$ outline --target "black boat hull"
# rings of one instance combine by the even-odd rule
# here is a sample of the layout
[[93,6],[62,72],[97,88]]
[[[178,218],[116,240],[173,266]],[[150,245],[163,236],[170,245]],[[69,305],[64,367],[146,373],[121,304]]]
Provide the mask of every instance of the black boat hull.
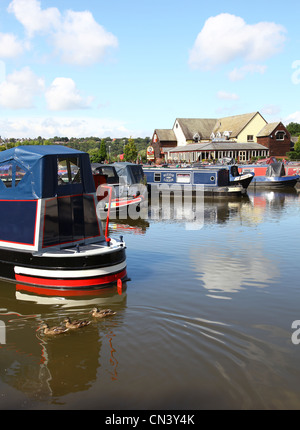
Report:
[[40,288],[66,290],[90,289],[106,287],[118,282],[118,280],[124,281],[128,280],[127,276],[125,247],[121,247],[111,252],[89,254],[86,250],[79,251],[74,249],[71,257],[65,257],[60,253],[53,255],[34,255],[33,253],[0,248],[0,274],[1,278],[23,284],[35,286]]

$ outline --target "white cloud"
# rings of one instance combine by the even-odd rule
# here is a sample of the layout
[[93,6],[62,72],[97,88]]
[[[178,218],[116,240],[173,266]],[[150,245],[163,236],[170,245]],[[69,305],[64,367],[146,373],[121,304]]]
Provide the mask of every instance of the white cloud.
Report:
[[56,136],[76,137],[78,138],[82,137],[97,136],[103,137],[108,136],[119,138],[126,136],[136,135],[135,131],[127,129],[125,122],[108,118],[104,118],[50,117],[46,118],[26,117],[22,116],[17,118],[0,118],[0,126],[2,138],[35,138],[39,136],[46,138],[50,138]]
[[273,105],[269,104],[271,105],[266,105],[260,110],[263,116],[264,115],[271,115],[269,116],[278,115],[281,111],[281,107],[277,105]]
[[283,121],[285,124],[290,124],[288,123],[293,122],[300,123],[300,111],[297,111],[287,116]]
[[24,67],[23,69],[14,72],[6,76],[5,80],[0,84],[0,106],[6,108],[15,109],[28,108],[32,108],[34,103],[34,97],[43,91],[44,87],[44,80],[40,78],[33,73],[29,67]]
[[245,78],[247,74],[252,73],[250,74],[257,73],[264,74],[267,68],[265,65],[251,64],[247,64],[249,65],[241,66],[243,67],[233,69],[229,74],[229,79],[232,81],[236,81],[241,80]]
[[47,90],[45,94],[48,109],[53,110],[51,111],[69,110],[87,108],[90,104],[92,100],[92,97],[88,97],[86,98],[82,97],[79,91],[76,86],[75,82],[70,78],[58,77],[52,82],[51,86]]
[[33,37],[35,33],[39,32],[46,33],[51,29],[59,26],[60,22],[60,13],[58,9],[54,7],[42,10],[40,1],[36,0],[12,0],[8,7],[8,12],[13,13],[18,21],[22,23],[29,37]]
[[93,16],[89,11],[80,12],[68,11],[66,12],[66,13],[62,26],[58,29],[53,38],[56,49],[61,55],[63,62],[78,65],[89,65],[102,60],[104,57],[108,48],[113,47],[117,47],[118,43],[117,38],[112,34],[108,32],[94,20]]
[[23,43],[17,40],[17,38],[14,34],[8,33],[0,33],[0,58],[10,58],[15,57],[23,53],[24,47],[25,47]]
[[33,38],[37,33],[47,35],[54,47],[56,53],[61,56],[62,61],[69,64],[80,65],[88,65],[96,63],[104,59],[109,48],[116,48],[118,45],[118,40],[113,34],[105,30],[105,28],[96,22],[91,12],[87,11],[79,12],[68,10],[62,14],[58,9],[54,7],[42,10],[41,3],[37,0],[12,0],[7,10],[14,14],[16,18],[24,27],[28,37]]
[[278,53],[283,47],[286,29],[282,26],[271,22],[260,22],[256,24],[249,25],[240,17],[226,13],[222,13],[214,17],[210,17],[205,23],[201,31],[198,35],[190,53],[189,62],[191,67],[206,70],[211,70],[223,64],[225,64],[237,59],[241,59],[251,63],[264,60]]
[[237,94],[233,93],[229,93],[225,91],[220,91],[217,93],[217,97],[220,99],[225,100],[238,100],[239,98],[239,96]]

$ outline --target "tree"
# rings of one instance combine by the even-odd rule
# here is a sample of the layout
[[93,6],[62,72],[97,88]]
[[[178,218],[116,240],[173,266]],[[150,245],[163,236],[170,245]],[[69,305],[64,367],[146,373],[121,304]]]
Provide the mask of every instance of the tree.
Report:
[[291,135],[292,136],[300,136],[300,124],[298,123],[292,122],[288,124],[286,128],[288,128],[287,129]]
[[107,160],[106,159],[107,157],[106,144],[104,139],[101,140],[100,148],[99,153],[101,154],[99,154],[102,160],[101,161]]
[[131,162],[135,162],[137,158],[137,154],[138,154],[136,146],[134,141],[131,137],[128,141],[127,145],[125,146],[124,155],[125,161]]
[[90,159],[92,163],[102,163],[107,158],[106,145],[104,140],[102,139],[101,141],[100,148],[94,148],[89,150]]

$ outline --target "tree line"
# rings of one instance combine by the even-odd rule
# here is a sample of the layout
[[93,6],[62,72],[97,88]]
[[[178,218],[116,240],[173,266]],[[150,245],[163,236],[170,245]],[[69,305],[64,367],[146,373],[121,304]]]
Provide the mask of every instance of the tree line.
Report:
[[[74,149],[89,153],[92,162],[114,162],[120,160],[120,156],[125,161],[137,161],[146,162],[147,158],[147,148],[151,143],[151,137],[139,138],[126,137],[120,138],[114,138],[108,137],[102,138],[93,136],[84,138],[73,138],[55,136],[52,138],[46,139],[40,136],[35,139],[17,139],[13,138],[7,139],[1,139],[0,135],[0,151],[20,145],[49,145],[58,144],[67,146]],[[300,159],[300,123],[292,122],[285,126],[292,136],[298,136],[298,140],[295,144],[293,151],[286,154],[291,159]]]
[[151,141],[151,137],[139,138],[131,138],[126,137],[113,139],[109,137],[103,138],[95,137],[93,136],[85,138],[73,138],[54,136],[53,138],[45,139],[40,136],[35,139],[17,139],[13,138],[7,139],[0,139],[0,151],[21,145],[53,145],[55,144],[64,145],[74,149],[89,153],[92,162],[102,162],[106,161],[110,162],[119,161],[121,156],[125,161],[140,161],[145,162],[146,158],[147,148]]

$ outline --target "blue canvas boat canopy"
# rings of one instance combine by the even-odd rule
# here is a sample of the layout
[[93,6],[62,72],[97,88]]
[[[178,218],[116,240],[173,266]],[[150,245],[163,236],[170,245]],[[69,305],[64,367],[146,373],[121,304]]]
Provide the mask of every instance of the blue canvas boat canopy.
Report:
[[95,193],[95,187],[91,169],[89,156],[87,153],[58,145],[27,145],[25,146],[19,146],[0,152],[0,199],[19,200],[25,200],[86,193]]

